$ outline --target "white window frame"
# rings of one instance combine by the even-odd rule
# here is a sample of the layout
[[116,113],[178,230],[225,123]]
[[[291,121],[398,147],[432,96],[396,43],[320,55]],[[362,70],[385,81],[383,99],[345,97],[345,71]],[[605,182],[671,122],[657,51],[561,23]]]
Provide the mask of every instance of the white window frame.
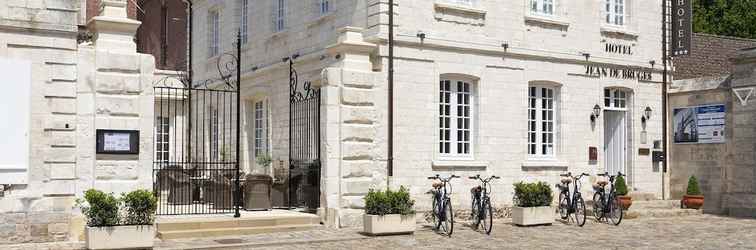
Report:
[[254,147],[254,158],[262,154],[269,154],[269,138],[268,134],[269,130],[269,120],[268,101],[264,99],[253,103],[253,107],[254,121],[253,125]]
[[627,0],[605,0],[605,7],[604,5],[605,17],[604,22],[610,25],[619,26],[624,26],[627,22]]
[[529,8],[530,12],[531,13],[536,15],[551,16],[555,16],[556,10],[556,1],[559,1],[557,0],[529,0],[528,10]]
[[470,160],[474,158],[475,140],[475,99],[476,93],[474,81],[466,79],[450,77],[443,77],[439,82],[439,100],[438,127],[439,131],[437,152],[442,159],[449,159]]
[[285,28],[285,0],[273,0],[276,1],[276,2],[273,14],[274,18],[274,31],[276,32],[283,31]]
[[215,9],[208,12],[208,33],[209,37],[208,42],[209,46],[208,47],[208,57],[214,57],[220,54],[220,10]]
[[242,44],[246,44],[248,42],[249,26],[249,1],[251,0],[241,0],[241,17],[240,24],[241,40]]
[[320,14],[323,15],[330,13],[332,9],[332,4],[333,0],[316,0],[319,1],[318,7],[319,5]]
[[[527,106],[528,113],[527,116],[528,126],[527,135],[527,154],[530,159],[556,159],[558,150],[559,114],[558,116],[559,100],[559,89],[553,86],[535,85],[530,85],[527,92],[528,101]],[[544,146],[552,146],[549,152]],[[549,142],[547,135],[550,135],[551,140]],[[551,102],[550,108],[547,102]]]
[[628,90],[620,88],[604,88],[604,109],[607,110],[626,111],[628,103],[630,93]]
[[220,159],[221,154],[220,143],[219,143],[221,135],[220,123],[219,118],[219,112],[217,108],[211,107],[209,109],[210,115],[209,130],[210,128],[209,137],[210,144],[209,155],[209,161],[216,161]]
[[155,133],[155,160],[158,162],[166,162],[170,161],[170,118],[163,116],[158,116],[156,126]]

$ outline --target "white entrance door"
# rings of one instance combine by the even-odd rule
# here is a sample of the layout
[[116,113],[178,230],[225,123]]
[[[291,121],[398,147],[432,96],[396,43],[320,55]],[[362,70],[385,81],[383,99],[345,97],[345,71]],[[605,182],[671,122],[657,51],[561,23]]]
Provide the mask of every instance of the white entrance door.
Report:
[[604,112],[604,133],[605,141],[604,146],[605,166],[605,170],[612,175],[615,175],[620,172],[626,173],[627,141],[626,111],[610,111],[608,110]]

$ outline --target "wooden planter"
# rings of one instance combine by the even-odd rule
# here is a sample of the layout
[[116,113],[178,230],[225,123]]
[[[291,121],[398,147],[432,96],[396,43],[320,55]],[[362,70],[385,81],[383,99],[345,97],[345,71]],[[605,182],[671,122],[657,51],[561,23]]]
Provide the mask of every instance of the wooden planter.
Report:
[[620,206],[621,206],[623,210],[628,210],[629,208],[632,204],[632,197],[628,196],[617,196],[619,200]]
[[364,232],[371,235],[385,235],[406,234],[410,234],[414,233],[416,226],[416,219],[415,214],[410,215],[390,214],[382,216],[378,215],[371,215],[365,214],[363,217]]
[[543,206],[539,207],[512,207],[512,220],[515,225],[525,226],[540,225],[551,225],[554,221],[554,208],[550,206]]
[[86,247],[89,249],[132,249],[137,248],[141,249],[148,248],[152,248],[154,245],[155,230],[152,225],[138,225],[134,226],[119,226],[97,227],[87,227],[85,232],[86,236]]
[[698,209],[702,207],[704,202],[704,196],[702,195],[684,195],[682,201],[681,201],[683,205],[685,208]]

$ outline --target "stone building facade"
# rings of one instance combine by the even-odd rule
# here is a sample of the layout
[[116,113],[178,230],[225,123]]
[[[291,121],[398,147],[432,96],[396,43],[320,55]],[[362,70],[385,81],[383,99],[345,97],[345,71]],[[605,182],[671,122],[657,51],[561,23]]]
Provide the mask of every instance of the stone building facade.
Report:
[[692,36],[691,50],[692,54],[673,59],[673,64],[675,68],[674,74],[674,79],[678,80],[720,76],[732,73],[734,66],[730,59],[736,56],[738,50],[749,48],[756,47],[756,40],[742,38],[721,36],[699,33],[694,33]]
[[[669,100],[670,110],[683,107],[691,107],[703,105],[720,104],[725,106],[725,142],[710,144],[692,143],[670,143],[670,194],[672,199],[678,199],[684,196],[689,176],[696,176],[705,197],[704,212],[742,217],[756,217],[756,184],[754,180],[756,165],[756,117],[754,97],[756,97],[756,73],[756,48],[737,50],[730,59],[732,74],[710,77],[676,80],[671,87]],[[669,113],[671,122],[673,113]]]
[[[99,14],[85,23],[95,35],[92,42],[77,44],[77,34],[82,5],[80,0],[34,1],[0,1],[0,60],[4,86],[10,95],[0,101],[1,106],[8,107],[1,112],[8,121],[1,147],[14,155],[2,157],[0,167],[0,244],[28,242],[78,240],[84,227],[84,220],[74,203],[86,189],[95,188],[110,192],[119,193],[152,186],[152,158],[153,106],[152,83],[162,75],[175,73],[155,70],[154,58],[150,55],[136,53],[136,45],[133,39],[140,22],[127,18],[126,0],[101,0]],[[140,130],[139,154],[127,155],[95,154],[95,138],[97,129],[117,129]]]
[[[396,1],[394,124],[394,161],[393,177],[387,173],[388,127],[388,0],[228,1],[201,0],[194,3],[193,70],[197,79],[212,78],[219,54],[234,51],[237,30],[242,34],[242,93],[245,107],[243,116],[254,116],[250,107],[262,101],[268,110],[262,119],[270,121],[269,131],[262,132],[263,149],[282,165],[288,163],[289,75],[288,64],[280,59],[296,54],[295,65],[301,82],[309,81],[322,90],[321,123],[322,174],[320,181],[321,216],[328,225],[343,226],[358,225],[364,204],[363,197],[371,188],[408,186],[419,210],[430,208],[428,176],[453,174],[467,176],[478,174],[502,176],[492,185],[495,206],[510,206],[513,197],[512,184],[519,181],[543,180],[555,185],[562,172],[598,174],[605,171],[626,173],[632,193],[662,198],[662,173],[658,164],[653,163],[650,152],[661,138],[661,1],[596,1],[580,2],[528,0],[506,1],[458,1],[444,0]],[[469,204],[468,189],[477,183],[465,178],[452,181],[454,208],[465,209]],[[254,166],[255,145],[244,147],[243,166],[249,170]],[[642,122],[645,108],[651,109],[652,116]],[[251,141],[255,134],[243,133],[244,140]],[[582,191],[590,195],[589,184]],[[595,106],[598,117],[591,118]]]

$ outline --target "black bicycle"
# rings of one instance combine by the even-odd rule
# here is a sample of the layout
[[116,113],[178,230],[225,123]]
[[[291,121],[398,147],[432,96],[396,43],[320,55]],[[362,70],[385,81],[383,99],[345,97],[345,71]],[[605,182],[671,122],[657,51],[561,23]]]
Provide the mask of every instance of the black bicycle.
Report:
[[[565,174],[560,174],[560,176],[568,178],[562,179],[561,183],[556,185],[560,191],[559,200],[559,212],[562,219],[568,219],[571,214],[574,214],[575,221],[579,227],[584,226],[586,217],[585,204],[580,192],[580,178],[590,175],[583,173],[577,176],[574,176],[569,172]],[[574,189],[571,199],[570,198],[569,185],[572,181]]]
[[[607,171],[603,174],[599,174],[597,176],[608,177],[610,181],[599,181],[594,187],[595,193],[593,197],[593,209],[595,218],[600,221],[608,218],[615,225],[619,225],[623,217],[623,212],[618,198],[616,192],[614,181],[617,176],[625,176],[625,175],[620,172],[615,176],[609,175]],[[608,195],[606,194],[605,187],[608,183],[610,186]]]
[[439,180],[441,183],[433,183],[433,187],[432,214],[432,221],[435,230],[441,229],[449,236],[451,236],[453,232],[453,214],[451,202],[449,196],[452,192],[452,187],[449,181],[454,178],[458,178],[460,176],[452,175],[447,178],[441,177],[438,175],[427,178],[433,180]]
[[491,176],[487,178],[482,178],[478,175],[469,177],[469,179],[477,180],[481,180],[481,185],[471,188],[471,202],[472,200],[471,213],[472,225],[475,230],[482,228],[486,234],[491,234],[493,213],[490,197],[490,181],[494,179],[498,179],[501,177]]

